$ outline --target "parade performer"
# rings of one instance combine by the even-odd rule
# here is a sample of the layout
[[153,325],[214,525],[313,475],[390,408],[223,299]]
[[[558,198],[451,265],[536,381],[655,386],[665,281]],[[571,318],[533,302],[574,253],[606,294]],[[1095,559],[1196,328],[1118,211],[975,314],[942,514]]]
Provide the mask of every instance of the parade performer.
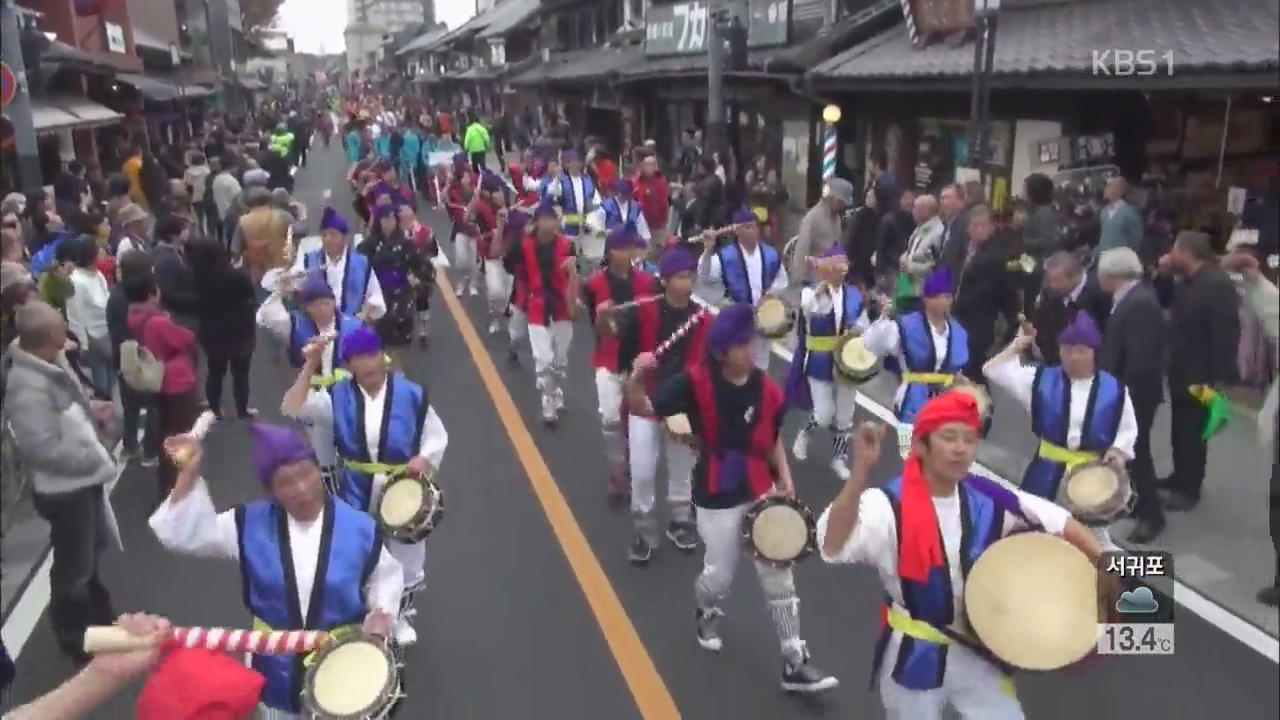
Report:
[[817,534],[821,554],[828,563],[859,563],[873,566],[880,574],[888,599],[882,614],[883,630],[875,649],[874,676],[888,717],[937,720],[946,704],[954,707],[965,720],[1019,720],[1024,717],[1008,676],[985,658],[943,632],[964,616],[964,585],[969,568],[985,549],[1002,537],[1032,529],[1060,535],[1096,563],[1103,550],[1094,537],[1063,509],[1047,501],[970,473],[979,443],[979,414],[973,396],[954,390],[928,400],[915,415],[911,452],[900,476],[867,491],[868,476],[878,460],[885,427],[865,422],[855,432],[850,476],[837,497],[818,519]]
[[[262,423],[253,423],[253,463],[268,497],[217,513],[201,471],[202,452],[195,438],[179,435],[166,440],[167,453],[189,446],[192,454],[180,472],[174,489],[150,518],[149,524],[164,547],[182,554],[239,561],[245,602],[258,630],[332,630],[360,624],[365,632],[387,636],[400,599],[404,577],[399,563],[387,551],[373,519],[324,492],[320,470],[313,452],[294,430]],[[301,710],[299,699],[303,677],[303,657],[295,655],[256,655],[252,666],[266,678],[261,700],[267,717],[297,717]]]
[[[654,372],[644,376],[646,394],[652,394],[668,379],[702,364],[705,359],[705,338],[710,319],[692,299],[695,261],[685,249],[674,249],[664,254],[660,268],[663,287],[661,300],[639,305],[621,314],[609,307],[603,312],[605,329],[616,327],[617,342],[625,344],[620,355],[620,366],[628,369],[646,355],[653,356],[660,345],[668,344]],[[692,494],[691,485],[696,453],[690,446],[667,431],[658,415],[652,412],[638,412],[631,403],[627,421],[627,439],[630,452],[631,506],[635,531],[628,549],[629,562],[636,565],[647,564],[657,546],[659,525],[656,514],[656,476],[659,457],[665,449],[667,471],[667,503],[670,516],[665,536],[681,551],[692,552],[697,544],[691,509]]]
[[506,269],[514,278],[514,304],[522,311],[522,320],[527,323],[529,339],[535,365],[536,384],[541,396],[541,413],[544,423],[554,427],[564,406],[563,382],[567,372],[569,350],[573,333],[573,321],[576,316],[579,280],[576,267],[576,256],[569,238],[560,232],[560,223],[553,204],[544,200],[535,212],[533,232],[511,247],[504,261]]
[[402,139],[398,159],[399,177],[405,178],[405,185],[412,193],[416,188],[418,175],[417,171],[422,142],[420,132],[413,124],[407,124],[402,133]]
[[449,214],[453,222],[455,255],[454,259],[459,273],[455,293],[459,298],[466,294],[476,297],[479,293],[478,270],[478,230],[474,224],[466,222],[466,215],[477,195],[479,180],[472,171],[464,153],[458,153],[454,155],[453,178],[446,192],[446,201]]
[[[336,449],[342,467],[338,497],[355,509],[366,512],[375,507],[390,475],[421,476],[439,468],[449,441],[447,431],[429,400],[426,388],[389,369],[378,335],[366,325],[341,338],[343,357],[350,374],[325,390],[312,389],[309,381],[321,365],[322,341],[314,342],[304,350],[305,364],[282,401],[281,413],[305,423],[332,425]],[[413,597],[424,583],[425,544],[421,541],[412,544],[392,543],[388,548],[402,566],[404,593],[394,631],[395,640],[404,646],[416,642],[416,632],[411,623]]]
[[631,225],[647,246],[651,239],[650,229],[639,204],[632,199],[634,188],[631,180],[625,177],[615,180],[613,188],[613,193],[602,201],[599,208],[593,212],[589,221],[590,225],[610,231],[624,225]]
[[508,173],[512,185],[516,192],[516,204],[531,207],[536,206],[539,199],[539,185],[538,178],[534,176],[536,164],[527,175],[519,163],[513,162],[508,165]]
[[[760,242],[760,224],[755,214],[743,207],[733,213],[731,221],[737,228],[734,241],[716,249],[714,233],[704,233],[699,240],[704,243],[702,256],[699,261],[699,276],[706,282],[722,283],[727,297],[734,302],[756,307],[765,295],[784,291],[788,284],[787,274],[778,251],[771,246]],[[771,353],[771,342],[759,342],[756,365],[767,371]]]
[[544,196],[552,199],[561,210],[564,235],[575,240],[582,231],[586,218],[600,206],[601,200],[593,181],[583,170],[583,163],[576,150],[568,149],[561,153],[565,171],[564,174],[550,180]]
[[[793,498],[795,489],[780,435],[783,410],[782,388],[754,364],[757,342],[753,311],[750,305],[738,304],[722,310],[706,332],[706,361],[688,366],[665,381],[651,397],[645,391],[645,376],[658,368],[660,361],[652,352],[639,355],[627,383],[627,399],[633,413],[644,416],[686,415],[700,447],[694,471],[693,493],[697,530],[705,546],[704,565],[694,587],[697,641],[706,651],[719,652],[723,644],[720,632],[721,604],[728,595],[743,547],[741,536],[744,517],[755,502],[772,491]],[[793,692],[817,692],[837,687],[838,680],[814,667],[800,634],[799,605],[791,569],[756,560],[755,565],[783,655],[782,688]],[[686,271],[692,280],[692,266]]]
[[422,188],[427,202],[432,207],[449,212],[446,203],[446,191],[451,181],[449,164],[442,161],[435,164],[431,171],[431,176]]
[[[1026,326],[1007,348],[987,362],[983,369],[987,379],[1013,396],[1031,414],[1032,430],[1039,440],[1037,455],[1026,468],[1021,483],[1022,490],[1051,501],[1057,500],[1061,483],[1067,471],[1082,463],[1101,459],[1121,472],[1133,456],[1138,430],[1135,412],[1126,388],[1114,375],[1096,369],[1096,355],[1102,344],[1102,335],[1088,312],[1079,311],[1057,337],[1061,361],[1059,365],[1039,367],[1023,364],[1022,357],[1035,342],[1034,330]],[[1108,528],[1096,528],[1098,539],[1106,546],[1112,546]]]
[[787,382],[788,405],[812,412],[794,440],[793,453],[797,460],[807,460],[810,435],[818,427],[830,427],[833,440],[831,468],[844,480],[848,472],[848,448],[856,408],[857,386],[837,378],[835,368],[835,350],[842,335],[865,332],[869,325],[862,294],[858,287],[846,282],[849,261],[842,247],[836,243],[815,266],[818,285],[802,289],[798,339]]
[[419,249],[407,236],[399,224],[397,205],[379,205],[375,211],[375,222],[358,250],[368,258],[368,262],[385,293],[387,312],[376,321],[376,327],[382,342],[402,366],[405,349],[412,343],[417,325],[417,298],[416,287],[431,280],[434,267],[425,249]]
[[401,229],[409,240],[415,252],[425,257],[427,261],[422,269],[422,275],[410,274],[410,281],[414,288],[416,316],[416,332],[420,347],[425,348],[428,342],[430,319],[430,300],[435,284],[436,267],[434,261],[439,254],[439,249],[430,226],[419,221],[415,209],[410,205],[403,205],[398,208],[397,212]]
[[497,334],[505,317],[510,295],[509,276],[501,263],[507,248],[502,231],[508,212],[505,185],[499,177],[492,172],[484,171],[479,189],[468,206],[464,220],[464,226],[475,229],[478,255],[482,259],[489,321],[488,330],[491,335]]
[[895,356],[900,368],[905,368],[895,398],[895,412],[901,426],[908,426],[915,421],[916,414],[926,401],[951,386],[968,361],[968,338],[964,328],[950,315],[953,293],[950,270],[944,266],[936,269],[923,280],[922,289],[924,309],[907,313],[896,319],[887,315],[882,316],[862,335],[867,350],[880,357]]
[[626,460],[622,407],[623,395],[622,390],[627,371],[624,361],[634,356],[635,335],[619,336],[614,329],[618,321],[613,309],[620,305],[655,297],[661,290],[655,277],[633,266],[633,257],[645,246],[632,227],[624,225],[612,231],[607,238],[605,248],[606,266],[591,275],[583,286],[583,300],[595,329],[596,339],[592,356],[605,456],[609,466],[608,493],[611,500],[620,501],[628,492]]
[[344,218],[331,208],[325,207],[319,228],[323,248],[298,255],[295,261],[294,271],[322,271],[339,302],[339,311],[345,314],[360,316],[366,321],[377,320],[386,313],[387,308],[380,282],[374,274],[366,256],[350,247],[347,238],[350,229]]

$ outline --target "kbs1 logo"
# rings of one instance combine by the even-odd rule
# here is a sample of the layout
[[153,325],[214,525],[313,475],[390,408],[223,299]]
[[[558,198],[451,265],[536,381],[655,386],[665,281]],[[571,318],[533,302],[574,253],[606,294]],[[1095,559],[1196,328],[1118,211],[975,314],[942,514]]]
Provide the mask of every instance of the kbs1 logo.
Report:
[[1162,52],[1151,49],[1134,50],[1128,49],[1103,49],[1092,51],[1092,75],[1104,77],[1145,77],[1161,75],[1172,77],[1174,73],[1174,54],[1172,50]]

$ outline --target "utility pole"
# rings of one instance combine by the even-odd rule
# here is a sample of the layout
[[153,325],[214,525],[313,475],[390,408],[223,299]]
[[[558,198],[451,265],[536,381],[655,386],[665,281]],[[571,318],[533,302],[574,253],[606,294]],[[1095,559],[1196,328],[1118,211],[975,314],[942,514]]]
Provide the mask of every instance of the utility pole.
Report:
[[18,21],[18,13],[13,0],[0,0],[0,55],[16,79],[16,91],[13,98],[4,110],[13,127],[17,165],[18,185],[25,191],[39,190],[43,183],[27,76],[21,48],[21,34]]
[[707,127],[706,141],[709,152],[723,155],[727,131],[725,117],[723,89],[723,39],[721,31],[722,4],[717,0],[708,0],[708,27],[707,32],[708,86]]

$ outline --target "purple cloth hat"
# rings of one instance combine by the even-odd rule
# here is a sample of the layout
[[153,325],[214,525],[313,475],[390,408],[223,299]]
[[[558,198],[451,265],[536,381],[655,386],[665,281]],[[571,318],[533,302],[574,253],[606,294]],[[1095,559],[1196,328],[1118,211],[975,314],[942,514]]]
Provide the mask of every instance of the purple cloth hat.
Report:
[[486,171],[483,175],[480,183],[480,187],[482,191],[491,193],[500,191],[503,187],[503,182],[496,174]]
[[668,279],[681,272],[694,272],[696,268],[696,261],[691,253],[680,247],[675,247],[667,250],[662,256],[659,267],[659,272],[662,279]]
[[754,309],[747,303],[736,303],[722,310],[712,323],[707,333],[708,348],[712,354],[722,355],[730,348],[749,343],[756,336],[756,327]]
[[1078,310],[1072,320],[1059,334],[1057,340],[1060,345],[1072,345],[1088,347],[1096,351],[1102,347],[1102,335],[1096,323],[1087,312]]
[[614,188],[615,193],[626,196],[629,201],[634,188],[631,179],[624,177],[619,177],[614,184]]
[[331,207],[325,207],[323,211],[320,226],[320,231],[332,230],[340,233],[344,235],[348,234],[350,230],[348,223],[338,212]]
[[355,356],[370,354],[382,354],[382,344],[375,331],[367,325],[362,326],[345,334],[341,339],[342,361],[348,361]]
[[940,295],[953,293],[953,286],[950,268],[946,266],[939,266],[935,270],[925,277],[922,286],[922,293],[924,297],[935,297]]
[[283,466],[305,460],[316,461],[315,453],[306,440],[297,432],[290,428],[255,421],[249,428],[253,438],[253,456],[254,466],[262,483],[269,487],[276,470]]
[[628,250],[636,248],[639,237],[634,226],[628,223],[626,223],[610,231],[606,239],[605,248],[606,251],[622,250]]
[[575,149],[564,149],[561,153],[561,158],[562,162],[566,162],[580,160],[580,155]]
[[308,273],[298,291],[299,302],[305,305],[315,300],[322,299],[334,300],[335,296],[332,289],[323,273],[319,271]]
[[837,257],[848,258],[844,250],[844,249],[840,243],[834,243],[821,257],[826,258]]
[[377,206],[374,210],[375,219],[381,220],[383,218],[390,215],[393,216],[398,212],[399,206],[394,202],[391,203]]
[[731,214],[731,221],[733,224],[758,223],[758,217],[750,209],[743,207],[739,207]]
[[469,164],[468,158],[465,152],[458,152],[453,155],[452,160],[453,166],[456,171],[463,171]]
[[534,219],[538,220],[545,217],[557,217],[555,204],[549,198],[543,198],[537,207],[534,214]]

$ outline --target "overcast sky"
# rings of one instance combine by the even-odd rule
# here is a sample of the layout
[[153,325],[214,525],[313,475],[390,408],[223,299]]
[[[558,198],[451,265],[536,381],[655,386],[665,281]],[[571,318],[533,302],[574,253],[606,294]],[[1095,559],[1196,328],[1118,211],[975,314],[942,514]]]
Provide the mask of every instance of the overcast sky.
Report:
[[[346,22],[346,0],[285,0],[279,12],[279,27],[288,33],[295,41],[296,51],[311,53],[333,53],[345,50],[343,34]],[[436,0],[436,18],[451,28],[455,28],[474,14],[474,3],[469,0]]]

